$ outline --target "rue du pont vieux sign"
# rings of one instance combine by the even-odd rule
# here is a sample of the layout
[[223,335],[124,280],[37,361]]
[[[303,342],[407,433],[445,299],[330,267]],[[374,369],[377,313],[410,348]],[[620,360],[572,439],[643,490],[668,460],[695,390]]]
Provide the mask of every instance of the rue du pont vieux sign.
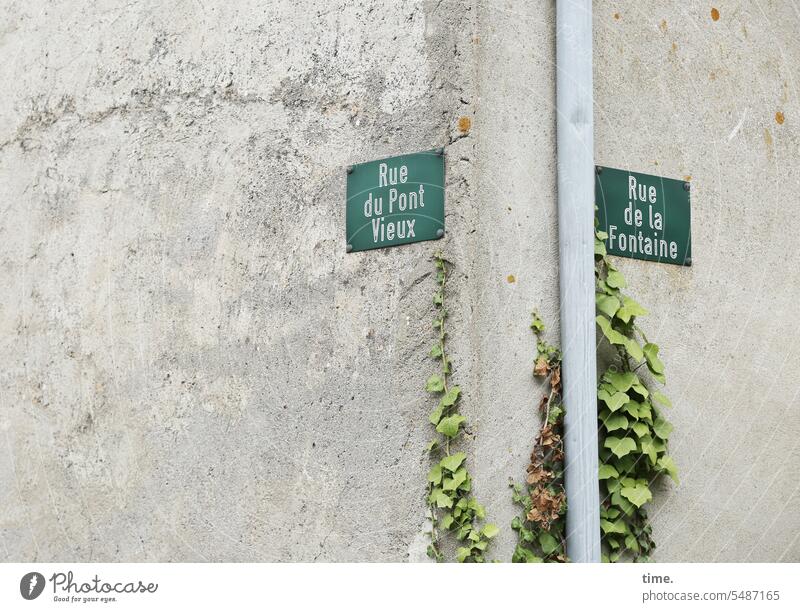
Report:
[[596,204],[598,208],[599,229],[607,233],[605,244],[609,254],[650,261],[680,265],[691,265],[690,184],[678,180],[598,166],[596,170]]
[[346,224],[347,251],[361,251],[442,238],[444,234],[444,155],[443,148],[429,151],[387,158],[355,165],[348,168],[347,185]]

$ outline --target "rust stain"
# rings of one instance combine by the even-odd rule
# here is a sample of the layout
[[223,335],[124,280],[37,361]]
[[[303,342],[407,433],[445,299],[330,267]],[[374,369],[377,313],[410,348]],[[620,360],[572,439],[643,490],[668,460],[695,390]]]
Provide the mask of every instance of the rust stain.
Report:
[[713,21],[718,21],[720,17],[720,14],[717,8],[712,7],[711,10],[711,17]]
[[663,32],[667,32],[668,27],[667,25],[667,21],[664,19],[663,19],[660,24],[659,26],[662,31]]
[[690,175],[686,175],[685,174],[684,179],[686,182],[690,182],[692,178],[692,176]]
[[784,119],[784,115],[781,111],[777,111],[775,115],[775,121],[780,125],[784,124],[785,117]]
[[615,12],[613,16],[615,20],[619,20],[620,18],[620,13],[617,12],[616,14]]
[[673,53],[677,51],[677,45],[674,41],[672,44],[672,51]]
[[516,282],[516,279],[514,275],[508,275],[507,280],[507,282],[511,284]]
[[713,71],[709,73],[709,79],[713,81],[716,80],[716,75]]
[[461,116],[458,121],[458,128],[460,132],[465,134],[470,131],[472,123],[471,119],[466,116]]

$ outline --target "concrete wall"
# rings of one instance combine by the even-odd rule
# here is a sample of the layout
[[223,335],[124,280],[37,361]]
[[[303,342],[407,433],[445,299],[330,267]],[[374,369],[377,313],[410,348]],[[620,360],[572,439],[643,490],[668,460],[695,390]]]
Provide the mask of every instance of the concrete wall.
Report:
[[676,431],[670,449],[682,471],[679,489],[666,483],[652,516],[659,561],[800,561],[800,421],[798,411],[800,384],[797,319],[800,296],[799,250],[793,226],[800,184],[800,111],[798,83],[800,13],[787,2],[717,2],[719,19],[715,21],[706,2],[640,2],[597,2],[595,10],[595,142],[597,163],[692,181],[693,266],[688,269],[620,259],[620,264],[638,298],[652,313],[642,323],[662,349],[667,370],[667,391],[676,406],[670,413]]
[[[471,429],[467,440],[477,495],[502,529],[493,552],[506,561],[513,547],[507,477],[522,478],[536,425],[534,410],[541,390],[529,377],[534,346],[527,322],[535,305],[558,336],[553,2],[445,0],[401,1],[98,2],[4,3],[0,72],[0,207],[0,558],[16,561],[415,561],[425,558],[423,485],[431,403],[421,387],[435,366],[429,359],[433,250],[440,245],[457,265],[450,289],[451,350]],[[798,293],[792,234],[787,228],[797,177],[796,15],[726,1],[719,21],[677,2],[596,2],[597,163],[676,177],[693,175],[693,269],[622,261],[635,293],[653,312],[645,324],[665,352],[675,427],[673,451],[684,473],[681,487],[664,486],[653,513],[660,560],[800,560],[795,396],[800,386],[793,317]],[[345,255],[344,247],[345,164],[434,147],[447,146],[447,235],[444,241]]]

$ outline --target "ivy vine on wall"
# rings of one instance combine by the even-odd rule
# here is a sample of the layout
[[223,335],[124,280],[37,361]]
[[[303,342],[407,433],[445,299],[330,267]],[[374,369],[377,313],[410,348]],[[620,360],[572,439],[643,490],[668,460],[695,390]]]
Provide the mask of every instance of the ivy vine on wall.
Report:
[[434,256],[436,272],[437,288],[433,298],[437,314],[432,324],[439,334],[429,354],[439,364],[440,372],[429,377],[426,383],[426,390],[438,398],[437,406],[429,416],[430,423],[435,426],[436,436],[429,445],[428,449],[435,461],[428,474],[428,484],[427,501],[429,509],[428,517],[430,521],[430,543],[427,550],[428,556],[438,561],[445,561],[442,538],[442,533],[452,537],[457,543],[455,557],[458,562],[483,562],[489,542],[498,532],[498,528],[492,524],[479,525],[485,518],[485,509],[471,493],[472,479],[466,467],[466,453],[452,451],[464,429],[466,418],[457,411],[461,392],[459,387],[451,384],[452,363],[448,355],[446,345],[446,323],[448,315],[445,305],[445,294],[449,263],[438,250]]
[[521,516],[515,517],[511,525],[518,535],[518,542],[512,557],[512,562],[567,562],[565,536],[566,499],[563,482],[564,458],[562,434],[563,424],[563,408],[561,394],[561,353],[559,349],[545,342],[542,337],[545,331],[545,325],[539,316],[534,312],[531,327],[537,339],[537,355],[533,371],[534,377],[546,379],[549,390],[542,398],[538,407],[542,421],[542,426],[537,436],[527,469],[526,489],[512,481],[513,500],[523,508]]
[[601,529],[604,561],[615,562],[622,559],[647,562],[655,546],[645,504],[652,500],[651,484],[660,476],[666,473],[678,484],[678,470],[667,449],[672,426],[662,414],[662,409],[672,407],[666,395],[653,388],[648,378],[665,384],[664,365],[658,356],[659,347],[650,341],[637,323],[638,318],[648,314],[647,310],[623,292],[627,285],[623,276],[608,258],[604,242],[607,236],[606,232],[596,231],[595,244],[595,261],[597,323],[614,357],[599,377],[598,398],[601,517]]

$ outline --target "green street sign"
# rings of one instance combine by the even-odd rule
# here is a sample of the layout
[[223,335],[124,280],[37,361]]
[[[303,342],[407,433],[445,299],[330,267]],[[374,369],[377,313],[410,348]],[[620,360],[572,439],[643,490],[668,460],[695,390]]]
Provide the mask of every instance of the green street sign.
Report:
[[444,153],[443,148],[424,152],[387,158],[348,167],[347,181],[346,224],[347,251],[361,251],[437,239],[444,236]]
[[650,261],[680,265],[691,265],[690,184],[683,181],[605,167],[596,166],[596,204],[598,211],[599,229],[607,234],[605,241],[608,254]]

